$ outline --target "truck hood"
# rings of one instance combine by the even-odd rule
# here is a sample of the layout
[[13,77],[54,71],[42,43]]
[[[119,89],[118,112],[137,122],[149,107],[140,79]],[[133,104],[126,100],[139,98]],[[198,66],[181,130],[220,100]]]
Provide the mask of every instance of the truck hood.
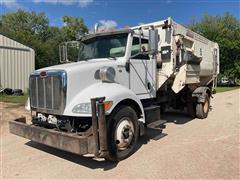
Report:
[[69,73],[76,70],[79,71],[89,69],[95,69],[95,67],[103,66],[107,66],[116,64],[115,60],[105,59],[106,58],[102,59],[94,59],[87,61],[83,61],[68,63],[52,66],[44,68],[37,70],[38,71],[56,70],[63,70]]
[[67,74],[67,101],[66,103],[68,104],[73,100],[76,95],[86,88],[93,84],[102,81],[94,77],[96,71],[102,67],[106,66],[110,66],[114,68],[117,73],[117,62],[116,60],[102,59],[92,59],[94,60],[76,62],[72,63],[68,63],[49,67],[37,70],[38,71],[59,70],[64,70]]

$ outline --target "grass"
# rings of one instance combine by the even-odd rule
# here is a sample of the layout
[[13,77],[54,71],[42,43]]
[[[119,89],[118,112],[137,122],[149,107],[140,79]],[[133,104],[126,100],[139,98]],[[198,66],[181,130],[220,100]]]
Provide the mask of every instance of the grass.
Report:
[[24,96],[19,96],[5,95],[1,94],[0,97],[0,102],[5,102],[14,103],[18,103],[24,105],[25,105],[26,102],[28,97],[28,94],[22,95]]
[[225,86],[219,86],[221,87],[217,87],[216,90],[217,93],[229,91],[239,89],[240,87],[240,86],[229,87]]

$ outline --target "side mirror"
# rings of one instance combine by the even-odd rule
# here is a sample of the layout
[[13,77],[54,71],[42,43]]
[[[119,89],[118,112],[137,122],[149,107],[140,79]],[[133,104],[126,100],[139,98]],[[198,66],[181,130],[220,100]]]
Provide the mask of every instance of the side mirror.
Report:
[[77,41],[69,41],[64,43],[59,46],[59,53],[60,63],[64,63],[73,62],[77,60],[78,59],[79,51],[79,42]]
[[158,36],[158,30],[156,29],[149,29],[149,42],[148,47],[149,45],[148,49],[151,55],[155,55],[158,51],[158,39],[159,41]]

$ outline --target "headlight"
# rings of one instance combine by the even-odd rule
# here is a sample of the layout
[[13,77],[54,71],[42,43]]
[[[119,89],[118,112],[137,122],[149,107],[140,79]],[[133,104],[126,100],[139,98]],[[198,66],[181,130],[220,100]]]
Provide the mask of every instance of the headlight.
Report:
[[105,67],[100,68],[100,73],[99,71],[100,79],[104,82],[114,82],[115,80],[114,81],[116,73],[114,68],[113,67],[109,67],[105,66]]
[[91,112],[91,103],[80,103],[82,104],[78,104],[75,106],[74,107],[72,110],[73,113],[77,113],[90,114]]
[[[91,108],[91,103],[82,103],[78,104],[75,106],[74,107],[72,110],[73,113],[79,113],[86,114],[90,114],[92,113]],[[105,101],[104,104],[105,111],[108,111],[112,106],[113,102],[111,101]]]

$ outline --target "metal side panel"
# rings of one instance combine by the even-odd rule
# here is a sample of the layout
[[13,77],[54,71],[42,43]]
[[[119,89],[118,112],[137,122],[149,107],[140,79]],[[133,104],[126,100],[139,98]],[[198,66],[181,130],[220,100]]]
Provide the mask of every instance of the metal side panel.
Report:
[[61,132],[52,129],[48,129],[40,127],[33,125],[26,124],[26,120],[23,118],[19,118],[21,119],[17,119],[14,121],[10,121],[9,124],[9,129],[11,133],[28,139],[33,141],[36,142],[56,148],[62,150],[77,154],[82,155],[90,153],[94,153],[94,146],[93,137],[92,135],[88,133],[85,135],[80,136],[80,135]]
[[200,83],[200,65],[190,64],[187,65],[186,80],[186,84],[191,84]]

